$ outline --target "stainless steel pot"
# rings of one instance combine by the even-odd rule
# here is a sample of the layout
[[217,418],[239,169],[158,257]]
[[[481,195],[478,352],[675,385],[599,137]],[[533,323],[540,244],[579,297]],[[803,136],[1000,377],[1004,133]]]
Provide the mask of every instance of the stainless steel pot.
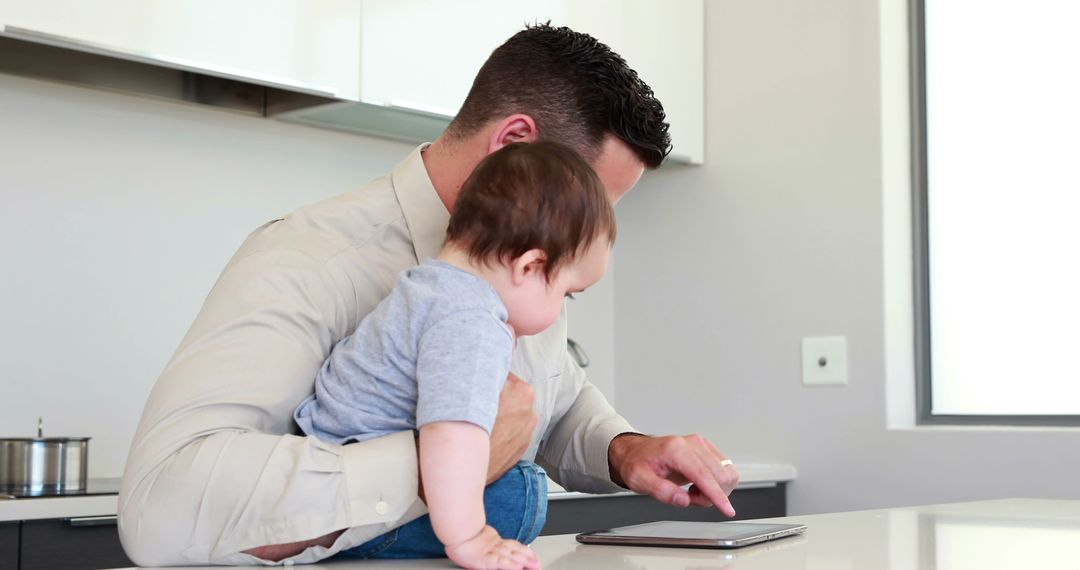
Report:
[[30,438],[0,438],[0,492],[30,493],[79,490],[85,489],[87,480],[88,437],[43,437],[41,421],[39,418],[38,437]]

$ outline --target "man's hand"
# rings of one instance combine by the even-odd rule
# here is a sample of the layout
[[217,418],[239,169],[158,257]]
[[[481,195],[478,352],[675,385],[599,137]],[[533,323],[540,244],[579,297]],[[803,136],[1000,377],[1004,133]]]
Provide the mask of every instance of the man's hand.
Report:
[[511,373],[501,391],[497,416],[490,437],[491,448],[488,468],[487,483],[492,483],[508,471],[523,455],[528,447],[538,419],[533,407],[534,394],[532,386]]
[[[666,504],[683,507],[693,504],[699,506],[715,506],[729,518],[736,514],[727,496],[738,484],[738,474],[732,465],[720,463],[727,459],[712,443],[699,435],[652,437],[636,434],[621,434],[611,441],[608,452],[610,474],[614,482],[635,492],[649,495]],[[689,492],[680,486],[692,482]]]

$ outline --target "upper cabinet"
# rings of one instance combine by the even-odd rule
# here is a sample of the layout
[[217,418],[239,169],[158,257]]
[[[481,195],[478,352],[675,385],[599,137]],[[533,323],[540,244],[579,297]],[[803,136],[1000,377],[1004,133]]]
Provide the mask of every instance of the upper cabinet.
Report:
[[0,24],[8,36],[146,63],[344,99],[359,99],[361,2],[351,0],[0,0]]
[[549,21],[591,34],[623,56],[664,103],[673,136],[673,161],[701,164],[704,150],[703,0],[228,0],[0,0],[0,23],[4,35],[124,59],[336,99],[340,102],[296,109],[277,115],[284,119],[410,141],[434,140],[463,103],[474,76],[493,49],[529,23]]
[[448,117],[455,115],[470,89],[473,78],[492,51],[528,22],[543,21],[562,15],[564,0],[474,0],[450,2],[438,0],[363,0],[363,17],[360,39],[361,45],[360,60],[361,100],[367,103],[413,109]]

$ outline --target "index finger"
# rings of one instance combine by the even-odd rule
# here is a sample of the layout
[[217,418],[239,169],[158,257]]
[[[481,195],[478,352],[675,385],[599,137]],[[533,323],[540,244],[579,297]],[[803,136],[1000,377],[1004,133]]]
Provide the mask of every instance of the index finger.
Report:
[[735,516],[735,511],[711,468],[707,465],[698,454],[695,449],[690,452],[676,455],[674,468],[693,483],[725,516],[731,517]]

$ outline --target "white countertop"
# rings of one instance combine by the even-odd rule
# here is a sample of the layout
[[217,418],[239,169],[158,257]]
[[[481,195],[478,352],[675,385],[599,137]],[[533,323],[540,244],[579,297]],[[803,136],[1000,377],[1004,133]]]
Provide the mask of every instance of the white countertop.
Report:
[[[23,520],[30,520],[117,515],[117,496],[113,494],[81,497],[30,498],[0,500],[0,522]],[[795,468],[784,465],[749,464],[739,466],[740,478],[739,489],[766,487],[793,480],[797,474]],[[549,481],[549,500],[560,500],[586,498],[626,496],[634,494],[629,492],[604,495],[595,495],[566,491],[554,483]]]
[[69,518],[97,516],[116,516],[119,498],[114,494],[77,497],[61,497],[6,499],[0,501],[0,522],[27,520]]
[[[545,570],[678,570],[689,568],[727,570],[777,570],[785,569],[860,570],[986,570],[1027,568],[1045,570],[1080,568],[1080,500],[1007,499],[999,500],[767,519],[772,522],[797,522],[809,526],[804,535],[733,550],[721,550],[579,545],[573,535],[543,536],[533,544]],[[454,568],[446,559],[403,561],[344,561],[306,566],[313,569],[356,570]]]
[[86,495],[72,496],[33,497],[10,498],[10,496],[0,492],[0,522],[23,520],[115,516],[117,512],[117,495],[120,485],[120,478],[91,478],[85,488]]

